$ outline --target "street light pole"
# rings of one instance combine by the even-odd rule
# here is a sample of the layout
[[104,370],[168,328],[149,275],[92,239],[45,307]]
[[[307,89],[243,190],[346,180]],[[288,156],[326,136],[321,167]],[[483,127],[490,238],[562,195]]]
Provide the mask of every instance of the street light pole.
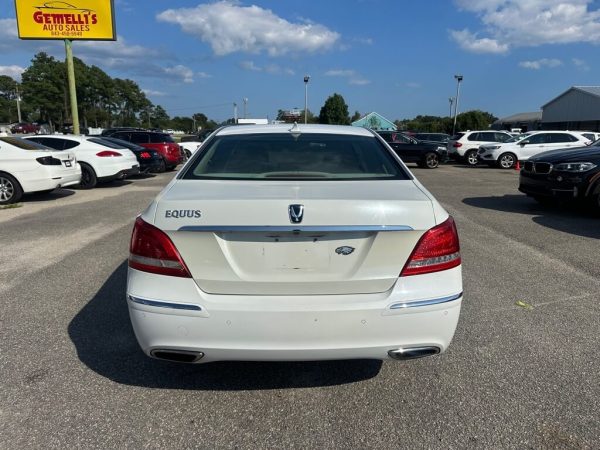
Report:
[[304,112],[305,120],[305,124],[307,124],[307,88],[310,77],[309,75],[305,75],[304,77],[305,89],[305,105]]
[[452,117],[452,107],[455,99],[454,97],[450,97],[449,99],[450,109],[449,117]]
[[454,115],[453,128],[452,135],[454,135],[456,130],[456,125],[458,109],[460,90],[460,84],[463,79],[463,75],[454,75],[454,77],[457,81],[457,92],[455,102],[455,108]]
[[18,83],[16,83],[16,99],[18,118],[18,122],[21,123],[22,121],[21,111],[20,106],[20,95],[19,90]]
[[244,107],[244,119],[248,118],[247,117],[247,106],[248,98],[244,97],[243,99]]

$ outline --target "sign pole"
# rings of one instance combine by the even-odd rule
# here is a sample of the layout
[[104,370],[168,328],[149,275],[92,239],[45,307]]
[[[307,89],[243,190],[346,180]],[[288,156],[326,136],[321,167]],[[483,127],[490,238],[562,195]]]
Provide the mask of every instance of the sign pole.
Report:
[[73,60],[72,49],[72,43],[70,39],[65,39],[65,45],[67,69],[70,100],[72,118],[73,126],[73,132],[76,136],[80,134],[80,129],[79,122],[77,101],[75,76]]

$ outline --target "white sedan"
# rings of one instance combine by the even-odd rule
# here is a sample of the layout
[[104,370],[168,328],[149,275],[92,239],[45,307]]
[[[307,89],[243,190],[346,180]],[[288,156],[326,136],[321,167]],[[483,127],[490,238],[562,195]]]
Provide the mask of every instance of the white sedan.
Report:
[[269,125],[249,127],[226,127],[216,131],[201,153],[196,153],[135,222],[131,242],[126,296],[131,320],[139,344],[145,353],[159,359],[186,362],[207,362],[221,360],[318,360],[367,358],[404,360],[436,354],[447,350],[457,326],[463,295],[459,242],[454,220],[417,180],[383,140],[368,129],[346,126],[304,125]]
[[56,151],[38,144],[15,137],[0,137],[0,205],[15,203],[19,201],[24,193],[51,191],[57,188],[70,186],[80,183],[81,171],[73,151]]
[[107,182],[123,178],[129,175],[139,174],[139,164],[134,153],[125,148],[114,149],[114,145],[108,146],[100,137],[68,135],[39,135],[24,138],[57,150],[72,150],[76,156],[82,171],[81,181],[78,187],[88,189],[95,187],[98,182]]

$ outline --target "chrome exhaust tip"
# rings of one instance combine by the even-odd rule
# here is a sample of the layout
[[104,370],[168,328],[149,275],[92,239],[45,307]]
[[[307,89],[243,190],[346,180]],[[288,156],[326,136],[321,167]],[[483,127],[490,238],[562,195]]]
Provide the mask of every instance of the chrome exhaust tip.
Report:
[[427,346],[423,347],[414,347],[394,349],[388,351],[388,356],[395,360],[407,360],[420,358],[433,355],[440,353],[440,348],[433,346]]
[[166,349],[153,349],[150,353],[151,356],[157,359],[165,360],[173,362],[194,363],[200,360],[204,355],[204,353],[195,351],[180,350]]

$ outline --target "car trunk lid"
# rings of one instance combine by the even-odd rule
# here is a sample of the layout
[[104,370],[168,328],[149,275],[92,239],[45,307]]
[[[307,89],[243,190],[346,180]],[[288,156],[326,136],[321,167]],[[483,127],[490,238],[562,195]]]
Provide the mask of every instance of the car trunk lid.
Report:
[[[167,233],[176,246],[200,289],[213,294],[278,295],[344,294],[384,292],[391,289],[422,233],[436,224],[431,201],[413,181],[323,181],[319,182],[178,180],[158,201],[154,224]],[[294,223],[302,206],[302,220]]]

